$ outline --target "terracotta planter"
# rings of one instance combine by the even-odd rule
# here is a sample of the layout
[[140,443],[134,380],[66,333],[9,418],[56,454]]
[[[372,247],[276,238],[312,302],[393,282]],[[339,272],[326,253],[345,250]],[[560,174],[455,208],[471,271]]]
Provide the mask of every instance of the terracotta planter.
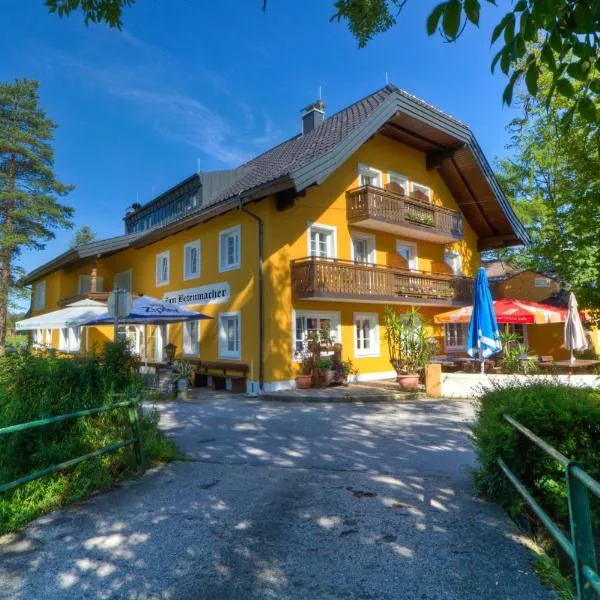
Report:
[[397,381],[399,385],[402,390],[417,390],[419,383],[419,376],[416,372],[415,374],[397,375]]
[[298,375],[295,380],[297,389],[309,389],[311,386],[312,381],[312,377],[311,373],[306,375]]

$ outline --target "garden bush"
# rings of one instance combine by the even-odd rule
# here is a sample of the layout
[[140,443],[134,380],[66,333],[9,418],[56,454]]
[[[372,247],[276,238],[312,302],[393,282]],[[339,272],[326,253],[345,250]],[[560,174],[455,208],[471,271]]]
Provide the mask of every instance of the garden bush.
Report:
[[[479,462],[479,469],[475,474],[476,486],[481,494],[502,504],[512,517],[522,513],[532,516],[521,497],[498,466],[497,459],[502,458],[517,477],[523,482],[554,520],[568,531],[568,512],[566,482],[563,467],[502,418],[504,414],[510,415],[567,457],[579,461],[591,476],[600,480],[600,392],[589,388],[577,388],[555,383],[548,383],[533,379],[529,386],[497,387],[483,394],[479,402],[474,430],[476,452]],[[600,514],[596,510],[594,516],[598,524]]]
[[[54,351],[36,355],[28,352],[9,353],[0,359],[0,427],[101,406],[142,394],[145,385],[136,373],[136,362],[125,342],[107,343],[101,355],[76,358],[59,357]],[[3,436],[0,445],[0,482],[7,482],[36,471],[96,450],[111,443],[132,437],[126,408],[103,413]],[[47,476],[0,495],[0,532],[14,530],[37,516],[111,485],[115,481],[138,473],[132,446],[107,455],[92,459],[59,473]],[[176,447],[160,435],[157,428],[158,414],[154,411],[141,416],[140,427],[145,456],[149,462],[175,459],[178,455]]]

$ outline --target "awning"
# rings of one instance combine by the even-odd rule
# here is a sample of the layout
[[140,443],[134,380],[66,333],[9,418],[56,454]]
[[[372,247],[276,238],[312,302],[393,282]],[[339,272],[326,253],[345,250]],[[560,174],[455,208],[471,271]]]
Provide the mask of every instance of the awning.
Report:
[[43,329],[57,329],[80,326],[106,312],[106,304],[93,300],[86,299],[80,300],[68,305],[64,308],[59,310],[43,314],[16,322],[16,329],[21,331]]
[[[129,314],[119,319],[119,324],[163,324],[206,319],[211,319],[212,317],[163,301],[147,296],[141,296],[134,299],[131,305],[131,309]],[[105,306],[103,312],[92,317],[84,324],[89,325],[101,325],[105,324],[109,325],[114,322],[114,318],[107,311]]]
[[[496,319],[498,324],[537,324],[562,323],[566,321],[567,315],[567,310],[558,308],[551,306],[528,301],[516,300],[497,300],[493,302]],[[434,320],[435,324],[462,323],[469,323],[471,318],[472,306],[469,306],[435,315]]]

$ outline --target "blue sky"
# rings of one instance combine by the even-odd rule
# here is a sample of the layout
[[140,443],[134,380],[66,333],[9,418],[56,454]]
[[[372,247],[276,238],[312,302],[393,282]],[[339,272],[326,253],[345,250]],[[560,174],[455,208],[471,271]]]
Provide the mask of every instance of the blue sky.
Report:
[[[438,35],[430,38],[425,33],[425,17],[437,1],[409,0],[398,26],[374,40],[362,50],[343,24],[329,23],[334,0],[270,0],[266,14],[261,11],[262,0],[223,0],[217,3],[194,0],[141,0],[124,14],[124,28],[121,32],[96,25],[85,27],[79,14],[63,20],[47,13],[42,0],[4,0],[0,8],[0,77],[3,82],[26,76],[40,81],[42,106],[57,124],[55,168],[61,181],[77,186],[65,201],[76,209],[75,225],[89,225],[100,238],[122,233],[125,208],[136,201],[143,203],[201,168],[207,170],[231,167],[299,132],[301,108],[316,99],[320,85],[329,115],[384,85],[386,71],[390,81],[470,124],[490,160],[504,152],[508,137],[504,128],[514,113],[501,104],[504,77],[490,75],[490,31],[503,14],[496,8],[486,5],[480,30],[469,28],[457,44],[446,44]],[[25,252],[20,262],[28,271],[67,249],[74,232],[60,230],[44,251]]]

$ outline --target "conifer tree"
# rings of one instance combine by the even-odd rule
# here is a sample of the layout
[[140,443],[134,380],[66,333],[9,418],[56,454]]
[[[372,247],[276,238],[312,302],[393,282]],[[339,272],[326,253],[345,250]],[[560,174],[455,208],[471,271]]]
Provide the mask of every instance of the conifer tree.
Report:
[[39,107],[38,82],[27,79],[18,79],[11,83],[0,83],[0,354],[4,353],[6,336],[9,299],[17,283],[19,271],[16,261],[21,251],[26,248],[43,249],[44,243],[54,237],[53,229],[71,226],[72,209],[59,203],[58,199],[71,191],[72,187],[58,182],[54,172],[54,151],[52,146],[55,123],[47,118],[43,109]]

